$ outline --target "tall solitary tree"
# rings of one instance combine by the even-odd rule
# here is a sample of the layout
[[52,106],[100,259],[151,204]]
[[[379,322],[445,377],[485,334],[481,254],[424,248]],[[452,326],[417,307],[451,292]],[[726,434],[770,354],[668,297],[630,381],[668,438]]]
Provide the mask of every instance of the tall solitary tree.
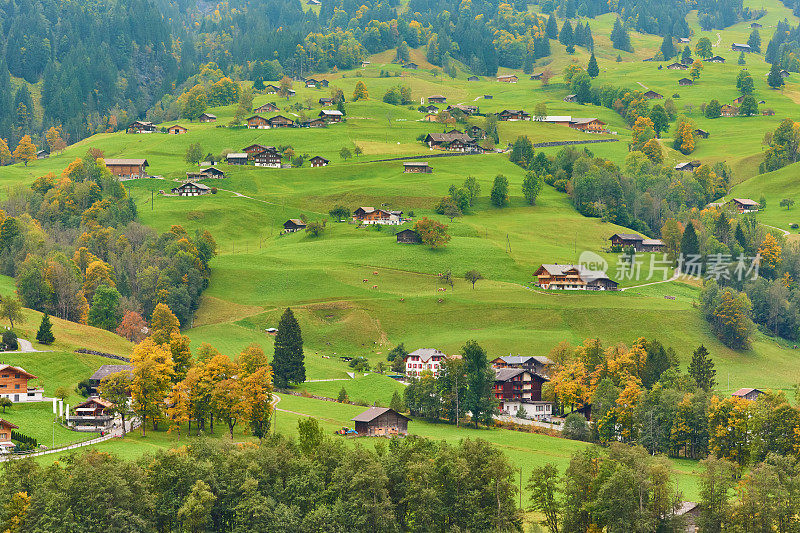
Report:
[[291,309],[287,308],[280,320],[274,346],[274,357],[272,363],[276,386],[283,388],[287,387],[290,383],[303,383],[306,377],[304,364],[303,341],[300,327]]
[[669,60],[676,55],[676,50],[673,43],[673,39],[671,33],[664,36],[660,49],[665,60]]
[[772,65],[767,78],[768,85],[772,88],[776,89],[782,87],[784,84],[784,80],[781,74],[781,70],[780,63],[776,61]]
[[476,341],[472,340],[466,343],[462,349],[462,353],[465,366],[465,371],[467,378],[467,394],[465,400],[466,410],[472,412],[472,419],[476,428],[479,423],[489,425],[497,409],[492,390],[494,382],[494,371],[489,362],[485,351]]
[[715,378],[716,373],[713,361],[709,356],[708,350],[701,344],[693,353],[691,362],[688,368],[688,372],[690,376],[695,382],[699,388],[708,391],[712,389],[716,383]]
[[589,62],[587,66],[587,72],[591,78],[596,78],[599,74],[599,68],[594,52],[592,52]]
[[490,199],[492,204],[497,207],[503,207],[507,206],[509,201],[508,190],[508,179],[502,175],[498,175],[495,179],[490,195]]
[[35,161],[37,154],[36,146],[33,143],[29,135],[25,135],[19,142],[13,154],[15,159],[23,161],[25,166],[31,161]]
[[46,312],[42,318],[36,337],[37,342],[42,344],[49,345],[53,343],[55,339],[52,330],[52,324],[49,316]]
[[692,256],[699,255],[700,251],[697,235],[693,223],[690,221],[686,226],[681,241],[681,252],[685,261],[689,259]]
[[537,198],[543,187],[543,178],[535,172],[527,172],[523,180],[522,187],[523,195],[528,203],[531,205],[535,205]]

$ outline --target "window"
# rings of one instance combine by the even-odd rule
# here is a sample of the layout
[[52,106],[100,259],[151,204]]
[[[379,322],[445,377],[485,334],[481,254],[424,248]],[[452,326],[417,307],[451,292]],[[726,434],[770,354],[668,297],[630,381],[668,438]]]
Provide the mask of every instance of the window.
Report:
[[19,389],[20,387],[20,385],[19,384],[15,384],[15,389]]

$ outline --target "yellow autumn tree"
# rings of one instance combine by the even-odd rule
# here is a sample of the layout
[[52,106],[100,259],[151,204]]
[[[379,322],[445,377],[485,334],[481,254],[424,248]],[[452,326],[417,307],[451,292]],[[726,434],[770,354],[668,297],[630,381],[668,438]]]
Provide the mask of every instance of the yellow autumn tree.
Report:
[[660,143],[655,139],[651,139],[642,146],[642,152],[647,156],[650,161],[654,163],[659,164],[663,163],[664,157],[662,148]]
[[772,272],[780,265],[781,261],[782,250],[776,238],[771,233],[767,233],[758,250],[760,257],[760,267]]
[[616,420],[619,427],[619,434],[621,439],[625,442],[629,442],[635,439],[637,435],[635,423],[635,411],[641,397],[642,391],[638,381],[631,376],[627,381],[626,385],[617,400],[616,413]]
[[83,287],[84,293],[88,301],[92,301],[96,290],[101,285],[106,285],[113,288],[116,287],[111,266],[103,261],[99,260],[95,260],[88,265],[86,269],[85,278]]
[[684,120],[680,120],[676,128],[676,135],[673,143],[673,147],[686,155],[690,154],[694,150],[695,146],[693,131],[693,126],[691,122],[685,119]]
[[582,361],[578,360],[569,362],[564,365],[556,372],[551,381],[556,395],[562,405],[582,405],[588,401],[589,395],[589,381],[585,366]]
[[49,147],[50,152],[53,153],[62,151],[66,147],[66,143],[62,137],[62,130],[60,125],[57,127],[53,127],[49,128],[45,134],[46,141]]
[[630,144],[630,148],[632,151],[636,150],[641,151],[646,143],[656,137],[653,121],[649,117],[643,116],[639,116],[635,121],[632,130],[632,140]]
[[15,159],[23,161],[26,167],[30,161],[36,160],[37,154],[37,148],[33,143],[29,135],[25,135],[20,141],[14,151],[13,156]]
[[241,383],[242,401],[242,415],[248,424],[251,434],[259,438],[263,438],[269,430],[272,410],[273,373],[270,365],[265,365],[252,373],[243,375]]
[[750,433],[748,429],[748,423],[752,416],[751,411],[754,403],[739,397],[732,397],[721,400],[714,395],[709,402],[708,420],[709,442],[709,451],[717,456],[731,460],[743,465],[747,463],[749,457],[750,443]]
[[0,165],[5,165],[9,163],[13,158],[12,154],[5,139],[0,138]]
[[162,303],[158,303],[155,307],[150,320],[151,337],[156,344],[164,344],[169,343],[172,336],[180,331],[180,323],[178,319],[166,304]]
[[153,430],[157,429],[158,422],[163,416],[166,405],[165,400],[171,391],[174,368],[171,352],[167,346],[156,344],[151,338],[147,338],[135,347],[131,360],[132,370],[131,391],[133,411],[142,422],[142,435],[146,437],[146,427],[148,419],[152,424]]
[[353,101],[365,100],[369,98],[369,94],[367,90],[366,86],[363,81],[359,80],[356,84],[353,96]]
[[27,492],[16,492],[6,504],[3,515],[2,529],[3,533],[22,533],[24,522],[31,504],[31,499]]

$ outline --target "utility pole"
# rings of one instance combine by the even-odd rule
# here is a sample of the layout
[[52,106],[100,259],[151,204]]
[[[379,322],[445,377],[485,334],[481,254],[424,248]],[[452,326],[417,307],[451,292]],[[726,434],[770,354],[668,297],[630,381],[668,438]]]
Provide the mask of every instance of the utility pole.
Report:
[[523,510],[522,501],[522,475],[523,471],[521,466],[519,470],[520,471],[519,484],[519,506],[520,510]]
[[459,403],[459,399],[458,378],[458,373],[456,373],[456,423],[457,429],[459,426],[460,412]]

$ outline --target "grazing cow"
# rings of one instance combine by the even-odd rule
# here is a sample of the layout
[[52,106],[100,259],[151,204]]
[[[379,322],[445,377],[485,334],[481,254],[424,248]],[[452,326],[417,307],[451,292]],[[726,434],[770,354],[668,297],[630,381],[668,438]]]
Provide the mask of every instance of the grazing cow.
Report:
[[378,275],[378,271],[374,271],[373,274],[374,275]]
[[363,279],[362,282],[365,283],[369,280],[367,279]]
[[373,289],[377,289],[378,286],[377,285],[373,285],[372,288]]

